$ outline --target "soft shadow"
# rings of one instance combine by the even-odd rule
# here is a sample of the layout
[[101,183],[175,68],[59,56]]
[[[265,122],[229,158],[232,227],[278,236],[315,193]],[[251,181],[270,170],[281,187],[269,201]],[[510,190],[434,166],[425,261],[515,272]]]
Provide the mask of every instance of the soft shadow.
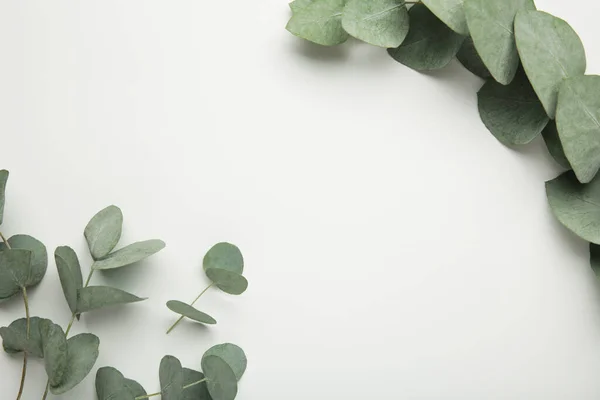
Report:
[[134,282],[137,286],[140,282],[141,278],[145,275],[153,272],[149,270],[153,267],[143,260],[142,261],[120,268],[99,271],[107,284],[112,284],[117,287],[131,286]]
[[295,40],[293,46],[294,51],[302,56],[310,59],[316,61],[330,63],[338,63],[347,60],[350,56],[350,49],[348,45],[344,44],[336,46],[323,46],[304,40]]
[[[184,318],[173,330],[169,335],[169,336],[173,335],[176,331],[180,330],[184,331],[188,331],[205,335],[209,333],[212,327],[217,325],[211,325],[211,326],[194,321],[187,318]],[[165,326],[164,329],[165,333],[169,329],[178,318],[178,314],[173,313],[174,320]]]

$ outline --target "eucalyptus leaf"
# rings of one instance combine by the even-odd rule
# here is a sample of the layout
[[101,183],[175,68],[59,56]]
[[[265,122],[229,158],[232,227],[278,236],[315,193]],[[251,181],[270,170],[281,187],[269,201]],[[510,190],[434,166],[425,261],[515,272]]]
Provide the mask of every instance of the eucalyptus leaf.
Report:
[[3,222],[4,211],[5,203],[5,196],[6,186],[9,175],[9,171],[5,170],[0,170],[0,226]]
[[98,270],[115,269],[130,265],[140,261],[164,249],[165,244],[162,240],[154,239],[135,243],[127,246],[110,254],[106,258],[93,262],[92,269]]
[[569,162],[566,157],[559,137],[555,121],[551,121],[542,132],[542,136],[550,154],[557,163],[564,168],[571,169]]
[[213,400],[234,400],[237,394],[237,379],[231,367],[222,359],[216,356],[211,355],[202,358],[202,369],[207,379],[207,388],[212,399]]
[[118,207],[111,205],[100,211],[91,219],[85,229],[84,234],[87,241],[90,252],[93,258],[97,260],[104,258],[114,249],[120,239],[122,231],[123,217],[121,210]]
[[399,62],[413,69],[420,71],[434,70],[443,68],[456,56],[464,41],[465,37],[454,32],[449,28],[433,14],[422,3],[414,5],[409,11],[410,21],[410,30],[404,42],[398,47],[394,49],[387,49],[390,56]]
[[456,56],[459,62],[468,70],[475,75],[481,78],[485,79],[491,76],[489,71],[481,59],[474,45],[472,37],[467,37],[464,41]]
[[560,141],[563,147],[564,153],[580,182],[586,183],[591,181],[600,168],[600,76],[582,76],[566,79],[563,83],[559,92],[556,120]]
[[205,271],[210,268],[218,268],[241,274],[243,273],[244,266],[244,262],[242,254],[238,247],[232,244],[226,242],[222,242],[213,246],[206,254],[203,259],[203,267]]
[[161,361],[159,371],[159,375],[161,390],[161,396],[162,400],[181,400],[183,392],[184,378],[184,373],[180,361],[175,357],[167,355]]
[[[23,286],[28,287],[34,286],[40,283],[46,273],[48,264],[48,256],[46,248],[40,241],[28,235],[15,235],[8,239],[8,241],[12,249],[20,249],[32,251],[30,263],[29,274]],[[0,251],[4,251],[6,247],[5,243],[0,242]]]
[[184,316],[195,321],[206,324],[216,324],[217,322],[214,318],[207,314],[198,310],[192,306],[177,300],[171,300],[166,303],[168,308],[176,313]]
[[50,321],[37,317],[30,317],[30,324],[29,339],[27,335],[27,326],[25,317],[14,321],[7,327],[0,328],[0,335],[3,340],[3,347],[6,353],[17,353],[25,351],[30,355],[40,358],[43,358],[43,348],[40,327],[42,321]]
[[127,389],[132,393],[134,397],[142,397],[147,395],[147,393],[145,389],[139,383],[134,380],[129,379],[125,378],[124,380],[124,384]]
[[534,0],[504,0],[500,1],[480,0],[465,0],[464,7],[466,18],[471,36],[478,53],[489,71],[496,81],[506,86],[513,80],[519,65],[519,57],[516,46],[514,32],[514,22],[517,12],[521,10],[535,10]]
[[[211,400],[210,394],[209,394],[206,382],[203,382],[184,389],[183,394],[181,400]],[[204,379],[205,377],[203,373],[187,368],[183,368],[184,381],[185,385],[187,385],[198,382]]]
[[56,248],[55,253],[55,259],[61,284],[65,298],[70,308],[71,312],[76,312],[77,306],[77,291],[83,287],[83,279],[80,264],[77,255],[73,249],[66,246]]
[[66,375],[68,362],[67,358],[68,350],[67,339],[64,332],[61,327],[53,323],[49,320],[45,320],[40,322],[39,326],[43,349],[45,367],[50,386],[58,386],[63,383]]
[[590,247],[590,264],[592,269],[596,275],[600,277],[600,246],[595,244],[591,243],[589,249]]
[[228,364],[234,373],[238,381],[241,379],[247,367],[247,358],[243,350],[239,346],[229,343],[224,343],[212,347],[204,353],[203,357],[216,356],[222,359]]
[[135,400],[135,396],[128,386],[128,384],[123,375],[117,370],[111,367],[103,367],[97,370],[95,383],[98,400]]
[[67,366],[61,385],[50,385],[50,391],[55,395],[59,395],[67,392],[79,384],[89,373],[93,367],[99,355],[99,346],[100,342],[98,337],[92,334],[84,333],[75,336],[67,340]]
[[549,121],[548,117],[523,71],[521,69],[512,82],[507,87],[493,80],[489,80],[478,93],[478,105],[481,118],[488,130],[502,143],[510,146],[527,144],[540,134]]
[[324,46],[331,46],[343,43],[350,37],[342,27],[342,16],[344,7],[346,0],[315,0],[294,11],[293,15],[287,24],[286,29],[296,36]]
[[246,278],[239,274],[227,270],[215,268],[208,268],[206,272],[207,277],[212,281],[224,292],[234,295],[240,295],[247,289],[248,285]]
[[26,286],[30,275],[32,254],[30,250],[16,249],[11,250],[5,250],[0,252],[0,299],[8,298],[20,291]]
[[342,24],[343,29],[349,34],[354,37],[370,44],[386,48],[398,47],[403,41],[407,35],[409,30],[409,21],[408,12],[406,7],[405,0],[372,0],[368,1],[360,0],[348,0],[343,11]]
[[455,32],[461,35],[468,35],[469,31],[463,6],[463,0],[422,0],[423,3],[446,25]]
[[300,11],[301,10],[316,0],[295,0],[291,2],[290,1],[289,5],[293,13]]
[[554,119],[556,112],[558,93],[560,86],[564,79],[585,74],[586,64],[585,51],[580,39],[570,25],[563,20],[541,11],[519,11],[515,19],[515,35],[518,52],[527,75],[533,87],[550,118]]
[[558,177],[546,183],[546,191],[548,200],[552,211],[559,221],[570,230],[583,239],[591,243],[600,244],[600,177],[596,177],[589,184],[581,184],[577,179],[573,171],[567,171]]
[[111,306],[139,302],[147,299],[145,298],[141,298],[119,289],[106,286],[89,286],[78,290],[77,313],[81,313],[93,310]]

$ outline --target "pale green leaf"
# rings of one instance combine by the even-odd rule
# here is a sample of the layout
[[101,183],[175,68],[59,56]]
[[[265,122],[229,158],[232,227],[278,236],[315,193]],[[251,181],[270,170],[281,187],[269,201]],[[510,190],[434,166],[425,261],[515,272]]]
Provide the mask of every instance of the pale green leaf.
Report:
[[124,267],[140,261],[153,255],[161,250],[165,248],[165,244],[162,240],[154,239],[135,243],[127,246],[112,253],[105,258],[94,262],[92,266],[93,269],[98,270],[114,269]]
[[148,395],[147,394],[146,390],[139,383],[134,380],[129,379],[125,378],[124,383],[126,388],[132,393],[135,398],[140,397]]
[[360,0],[348,0],[343,12],[342,23],[343,29],[349,34],[354,37],[370,44],[386,48],[398,47],[402,43],[409,31],[409,20],[407,8],[404,0],[372,0],[368,1]]
[[198,310],[192,306],[177,300],[171,300],[166,303],[168,308],[176,313],[184,316],[195,321],[206,324],[216,324],[217,322],[214,318],[207,314]]
[[423,0],[423,3],[446,25],[455,32],[461,35],[468,35],[469,31],[463,7],[463,0]]
[[342,26],[342,17],[344,5],[346,0],[316,0],[295,11],[287,24],[286,29],[293,34],[299,37],[321,45],[328,46],[336,45],[346,41],[349,35],[344,30]]
[[551,121],[544,129],[542,133],[543,138],[546,145],[550,154],[557,163],[564,168],[571,169],[569,162],[566,157],[559,137],[555,121]]
[[291,2],[290,1],[289,6],[294,13],[299,11],[306,7],[307,5],[311,4],[311,3],[316,0],[295,0]]
[[475,75],[485,79],[491,76],[491,75],[487,68],[484,64],[476,50],[473,41],[471,37],[467,37],[463,43],[456,56],[459,62],[468,70]]
[[55,259],[63,292],[71,311],[75,313],[77,306],[77,291],[83,287],[83,282],[81,268],[77,255],[74,250],[66,246],[56,248],[55,253]]
[[78,290],[77,313],[81,313],[93,310],[111,306],[139,302],[147,299],[145,298],[141,298],[119,289],[105,286],[89,286]]
[[97,370],[95,382],[96,392],[98,400],[135,400],[135,396],[129,388],[124,376],[117,370],[111,367],[103,367]]
[[122,231],[123,217],[121,210],[118,207],[111,205],[100,211],[91,219],[85,229],[84,234],[87,241],[90,252],[93,258],[97,260],[104,258],[115,248],[121,236]]
[[220,357],[222,359],[228,364],[234,373],[238,381],[241,379],[247,367],[247,358],[243,350],[239,346],[229,343],[225,343],[223,344],[215,345],[209,349],[204,353],[203,357],[214,356]]
[[30,275],[31,267],[32,252],[28,250],[18,249],[6,250],[0,252],[0,299],[8,298],[20,291],[26,286]]
[[183,369],[179,360],[172,356],[166,355],[161,361],[159,371],[159,376],[161,391],[162,392],[161,396],[162,400],[181,400],[183,391],[184,377]]
[[3,340],[3,348],[8,353],[18,353],[24,351],[31,355],[39,358],[43,358],[43,348],[40,327],[40,323],[43,321],[51,321],[37,317],[30,317],[30,327],[29,336],[28,338],[26,319],[22,318],[14,321],[7,327],[0,328],[0,335]]
[[[201,382],[203,383],[196,384],[183,390],[183,394],[181,400],[211,400],[208,390],[206,382]],[[203,373],[187,368],[183,368],[184,377],[184,381],[185,385],[187,385],[198,382],[204,379],[205,377]]]
[[239,274],[243,274],[244,262],[242,254],[238,247],[229,243],[223,242],[215,245],[205,254],[203,261],[203,266],[204,270],[211,268],[216,268],[228,270]]
[[39,326],[44,356],[44,363],[50,386],[57,386],[63,383],[66,375],[68,362],[67,359],[68,354],[67,339],[64,332],[61,327],[48,320],[40,321]]
[[0,225],[1,225],[3,221],[5,202],[5,196],[6,186],[9,175],[9,171],[5,170],[0,170]]
[[50,385],[50,391],[55,395],[57,395],[65,393],[77,386],[89,373],[93,367],[99,355],[99,346],[100,342],[98,337],[92,334],[84,333],[75,336],[67,340],[67,366],[61,385]]
[[210,355],[202,358],[202,369],[207,379],[207,387],[212,400],[234,400],[237,394],[237,379],[232,369],[224,360],[219,357]]
[[208,268],[206,272],[207,277],[212,281],[224,292],[234,295],[240,295],[247,289],[248,285],[246,278],[239,274],[227,270],[216,268]]
[[[46,247],[38,240],[28,235],[15,235],[8,239],[8,241],[12,249],[21,249],[28,250],[32,252],[31,256],[29,274],[23,286],[28,288],[39,284],[46,274],[48,263],[48,257]],[[4,243],[0,242],[0,251],[4,251],[6,247]]]

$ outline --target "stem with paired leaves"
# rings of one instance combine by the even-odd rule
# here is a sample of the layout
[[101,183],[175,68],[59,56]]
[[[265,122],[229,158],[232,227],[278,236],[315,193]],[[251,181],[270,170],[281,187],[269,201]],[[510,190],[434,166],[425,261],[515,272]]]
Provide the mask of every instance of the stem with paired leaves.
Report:
[[[135,400],[139,400],[146,399],[151,397],[158,396],[162,394],[162,392],[158,392],[156,393],[150,394],[142,396],[135,397]],[[188,384],[184,386],[183,387],[184,390],[197,385],[199,384],[207,381],[207,378],[204,378],[204,379]]]
[[[214,282],[213,282],[204,289],[191,303],[192,307],[200,298],[200,297],[214,285]],[[168,334],[183,320],[184,316],[182,316],[177,319],[177,320],[167,331],[166,333]]]

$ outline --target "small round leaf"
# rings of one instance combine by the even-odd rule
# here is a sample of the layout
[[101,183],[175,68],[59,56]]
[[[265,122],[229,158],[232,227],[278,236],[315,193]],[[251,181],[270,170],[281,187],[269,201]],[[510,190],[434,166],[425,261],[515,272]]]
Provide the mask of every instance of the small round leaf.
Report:
[[206,272],[207,277],[212,281],[224,292],[234,295],[240,295],[247,289],[248,285],[246,278],[239,274],[227,270],[215,268],[208,268]]
[[90,252],[95,261],[103,258],[109,254],[116,246],[121,236],[123,220],[123,215],[121,211],[118,207],[111,205],[100,211],[91,219],[85,229],[84,234],[87,241]]
[[223,242],[215,245],[205,254],[203,261],[203,266],[204,270],[211,268],[218,268],[241,274],[243,273],[244,266],[244,262],[242,254],[238,247],[229,243]]
[[[46,274],[48,263],[48,256],[46,248],[43,243],[31,236],[27,235],[13,235],[8,241],[12,249],[19,249],[28,250],[32,252],[31,256],[29,276],[26,279],[23,285],[27,288],[39,284]],[[4,243],[0,242],[0,251],[7,249]]]
[[220,357],[222,359],[228,364],[233,371],[238,381],[241,379],[247,367],[247,358],[243,350],[239,346],[229,343],[224,343],[212,347],[204,353],[203,357],[214,356]]
[[183,392],[184,378],[183,370],[180,362],[177,358],[167,355],[161,360],[159,372],[160,385],[162,394],[161,395],[162,400],[181,400],[182,394]]
[[162,240],[154,239],[134,243],[118,250],[101,260],[95,261],[92,266],[92,269],[99,270],[115,269],[127,266],[133,264],[151,256],[165,248],[165,244]]
[[207,314],[198,310],[192,306],[177,300],[171,300],[166,303],[168,308],[176,313],[184,316],[195,321],[206,324],[216,324],[217,322],[214,318]]
[[79,384],[89,373],[93,367],[99,355],[99,346],[100,342],[98,337],[92,334],[84,333],[75,336],[67,340],[67,367],[61,385],[51,385],[50,390],[55,395],[59,395],[67,392]]
[[[196,384],[190,387],[184,389],[183,394],[181,400],[211,400],[208,390],[206,382],[201,382],[203,383]],[[201,381],[205,378],[204,374],[198,371],[186,368],[183,368],[184,378],[184,386]]]
[[45,367],[50,386],[58,386],[62,384],[66,376],[68,362],[67,358],[68,354],[68,348],[67,339],[64,332],[61,327],[53,323],[49,320],[41,321],[39,326],[42,342]]
[[95,384],[98,400],[135,400],[135,396],[129,388],[123,375],[117,369],[110,367],[103,367],[97,370]]
[[207,387],[211,397],[214,400],[234,400],[237,394],[237,380],[233,371],[225,361],[219,357],[210,355],[202,358],[202,369],[207,379]]
[[305,5],[305,6],[294,12],[286,27],[289,32],[299,37],[324,46],[331,46],[343,43],[350,37],[342,27],[342,16],[343,10],[346,0],[318,0]]
[[407,8],[404,0],[372,0],[368,1],[360,0],[348,0],[343,11],[342,24],[344,30],[352,36],[370,44],[386,48],[393,48],[397,47],[402,43],[409,31],[409,20]]
[[40,327],[42,321],[51,321],[37,317],[30,317],[30,330],[28,338],[26,319],[22,318],[14,321],[7,327],[0,328],[0,335],[3,340],[3,348],[8,353],[17,353],[25,351],[30,355],[40,358],[43,358],[43,348]]

